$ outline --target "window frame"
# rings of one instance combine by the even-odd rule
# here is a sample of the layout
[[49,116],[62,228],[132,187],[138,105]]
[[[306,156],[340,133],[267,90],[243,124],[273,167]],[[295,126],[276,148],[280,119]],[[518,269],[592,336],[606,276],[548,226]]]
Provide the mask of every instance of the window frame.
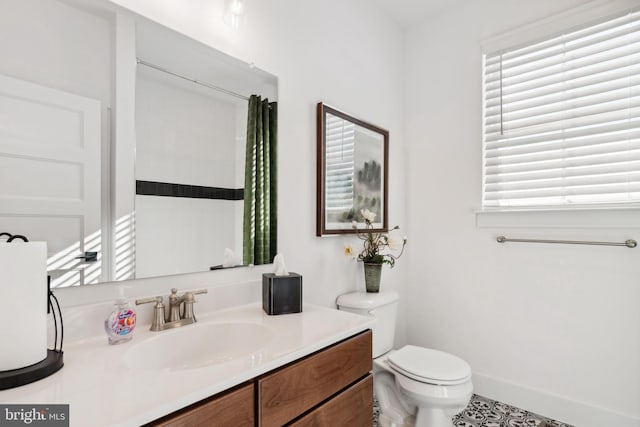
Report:
[[481,98],[482,126],[481,139],[482,143],[481,162],[482,160],[479,205],[475,211],[477,227],[575,227],[640,228],[640,204],[627,203],[535,206],[507,207],[484,207],[485,165],[484,167],[486,145],[484,132],[485,106],[485,84],[484,80],[485,64],[485,55],[502,50],[512,49],[535,43],[558,34],[564,30],[587,26],[592,23],[609,19],[630,10],[638,10],[638,4],[632,0],[596,0],[580,6],[571,8],[553,16],[524,25],[519,28],[488,37],[481,41]]

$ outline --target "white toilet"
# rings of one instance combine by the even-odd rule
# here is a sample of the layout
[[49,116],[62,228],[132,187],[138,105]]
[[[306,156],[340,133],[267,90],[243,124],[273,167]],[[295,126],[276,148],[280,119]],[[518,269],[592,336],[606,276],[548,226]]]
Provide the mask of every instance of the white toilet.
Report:
[[398,350],[392,350],[394,340],[398,295],[394,290],[377,293],[355,292],[342,295],[337,298],[338,309],[377,318],[372,328],[373,340],[373,358],[374,392],[380,407],[379,424],[383,427],[451,427],[453,417],[464,409],[470,401],[473,389],[470,366],[463,360],[448,353],[426,348],[408,345]]

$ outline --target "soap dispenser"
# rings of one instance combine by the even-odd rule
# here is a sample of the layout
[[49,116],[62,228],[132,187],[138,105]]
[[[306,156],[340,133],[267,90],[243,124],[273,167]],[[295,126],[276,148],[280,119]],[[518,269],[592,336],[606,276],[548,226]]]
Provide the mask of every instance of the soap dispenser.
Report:
[[134,310],[125,297],[124,292],[124,286],[120,285],[117,287],[118,291],[118,296],[115,302],[113,310],[105,321],[105,328],[108,338],[108,343],[112,345],[130,341],[132,338],[136,323],[136,315]]

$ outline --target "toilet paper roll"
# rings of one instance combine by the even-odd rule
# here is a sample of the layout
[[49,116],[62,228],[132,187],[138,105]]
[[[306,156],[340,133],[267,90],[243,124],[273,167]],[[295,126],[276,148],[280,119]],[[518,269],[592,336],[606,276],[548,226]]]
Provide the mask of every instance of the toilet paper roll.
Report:
[[47,247],[45,242],[31,242],[27,243],[17,242],[8,243],[0,242],[0,300],[2,304],[0,311],[0,340],[2,348],[0,352],[0,371],[19,369],[39,362],[45,359],[47,354],[47,307],[48,301],[46,264],[47,266]]

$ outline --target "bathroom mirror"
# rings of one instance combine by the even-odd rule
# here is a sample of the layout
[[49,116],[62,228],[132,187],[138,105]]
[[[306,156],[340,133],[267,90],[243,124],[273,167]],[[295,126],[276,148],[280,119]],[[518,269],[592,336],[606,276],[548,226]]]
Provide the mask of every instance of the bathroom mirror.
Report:
[[5,0],[0,18],[0,37],[9,42],[0,45],[0,231],[26,235],[33,241],[47,241],[53,288],[203,271],[243,262],[243,196],[248,97],[254,93],[271,102],[277,101],[277,77],[104,0]]
[[356,220],[360,229],[365,228],[364,219],[360,211],[367,210],[375,215],[371,231],[387,231],[388,169],[388,152],[389,132],[385,130],[319,102],[317,106],[317,236],[333,234],[352,234],[356,232],[351,223]]

